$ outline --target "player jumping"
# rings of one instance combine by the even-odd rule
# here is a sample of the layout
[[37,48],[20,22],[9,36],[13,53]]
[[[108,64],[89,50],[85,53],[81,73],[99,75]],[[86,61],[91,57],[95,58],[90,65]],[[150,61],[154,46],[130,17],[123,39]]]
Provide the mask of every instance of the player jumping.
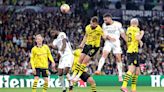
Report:
[[[91,90],[92,92],[96,92],[96,84],[93,78],[85,71],[84,71],[80,77],[82,81],[83,79],[84,82],[88,82],[91,86]],[[74,67],[78,64],[81,53],[82,50],[80,49],[76,49],[74,52],[74,60],[72,70],[73,72],[76,68]]]
[[48,73],[49,75],[48,66],[48,58],[52,63],[52,67],[56,66],[55,65],[54,61],[49,48],[47,45],[43,44],[43,37],[39,34],[40,35],[36,35],[35,42],[36,40],[36,46],[33,47],[31,53],[31,58],[30,62],[33,70],[33,73],[35,77],[34,76],[34,81],[32,89],[32,92],[36,92],[36,89],[37,85],[40,75],[41,72],[42,76],[43,78],[44,76],[44,80],[43,91],[41,92],[46,92],[48,87]]
[[67,38],[65,33],[64,32],[60,32],[56,30],[53,30],[51,33],[51,35],[54,37],[58,37],[54,39],[53,43],[53,47],[58,49],[59,55],[60,53],[60,58],[58,67],[58,71],[59,77],[63,90],[63,92],[66,92],[65,81],[64,83],[64,78],[63,74],[64,75],[66,76],[69,82],[70,88],[71,91],[72,89],[72,84],[69,80],[70,80],[70,76],[69,71],[72,66],[73,61],[74,59],[72,49],[70,44]]
[[72,81],[74,81],[74,82],[78,80],[79,78],[83,73],[86,67],[86,66],[90,60],[92,56],[93,57],[96,54],[99,49],[100,45],[101,37],[103,36],[103,32],[101,27],[99,26],[98,22],[98,18],[96,17],[92,17],[89,25],[86,26],[85,30],[86,32],[82,42],[81,41],[80,47],[83,48],[82,52],[80,56],[79,62],[78,63],[75,67],[75,69],[72,76]]
[[122,50],[120,44],[120,34],[121,36],[125,41],[126,39],[125,34],[123,28],[122,29],[122,24],[120,22],[114,21],[112,20],[112,16],[109,14],[105,14],[103,17],[104,23],[102,27],[104,32],[104,34],[106,37],[105,43],[103,49],[102,57],[100,58],[98,68],[96,72],[94,73],[99,75],[101,72],[101,70],[105,62],[105,60],[108,56],[108,55],[111,51],[112,50],[115,55],[115,56],[117,60],[117,65],[119,77],[119,81],[123,81],[122,76],[122,62],[121,58]]
[[138,29],[139,22],[138,24],[138,19],[136,18],[132,18],[134,19],[131,19],[130,23],[130,27],[128,28],[126,33],[128,41],[127,39],[127,59],[129,63],[128,71],[124,78],[123,83],[121,89],[124,92],[128,92],[127,86],[128,84],[129,79],[132,77],[131,92],[136,92],[136,85],[138,77],[140,71],[139,64],[138,55],[139,47],[138,49],[139,43],[141,48],[143,44],[141,40],[144,34],[144,31],[140,31],[139,27]]

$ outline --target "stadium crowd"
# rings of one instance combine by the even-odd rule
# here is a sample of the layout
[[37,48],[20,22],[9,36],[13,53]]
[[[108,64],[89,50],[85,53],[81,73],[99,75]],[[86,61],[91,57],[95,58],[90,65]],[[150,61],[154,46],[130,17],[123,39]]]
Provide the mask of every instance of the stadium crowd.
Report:
[[[0,27],[0,74],[9,74],[20,75],[18,74],[26,75],[30,75],[32,72],[32,70],[29,62],[30,58],[30,53],[31,49],[35,44],[34,38],[36,34],[40,34],[44,36],[44,43],[51,43],[53,39],[50,35],[50,30],[52,29],[56,29],[62,31],[64,31],[67,35],[72,45],[73,49],[76,49],[77,47],[80,43],[84,35],[84,31],[85,27],[88,23],[89,17],[87,17],[79,12],[74,13],[65,15],[64,15],[59,12],[61,11],[44,13],[44,12],[40,13],[32,12],[34,13],[22,12],[10,14],[12,13],[8,11],[1,16]],[[145,75],[156,74],[160,74],[160,75],[164,74],[164,31],[164,27],[161,19],[157,17],[155,17],[150,20],[149,20],[145,18],[139,18],[142,20],[142,24],[140,26],[145,32],[144,38],[143,39],[144,45],[142,49],[140,49],[140,59],[141,73]],[[113,75],[117,74],[117,72],[115,60],[114,55],[110,54],[103,68],[103,74],[109,75]],[[101,56],[102,49],[103,45],[103,41],[102,40],[102,45],[99,52],[97,54],[91,61],[88,67],[88,70],[92,75],[96,69],[97,68],[99,59]],[[126,46],[125,42],[122,42],[122,47],[123,51],[122,60],[124,63],[124,71],[127,71],[127,63],[126,50]],[[56,62],[58,62],[58,58],[57,51],[51,49],[54,58]],[[130,22],[126,22],[122,20],[121,21],[119,21],[123,23],[123,27],[126,29]]]

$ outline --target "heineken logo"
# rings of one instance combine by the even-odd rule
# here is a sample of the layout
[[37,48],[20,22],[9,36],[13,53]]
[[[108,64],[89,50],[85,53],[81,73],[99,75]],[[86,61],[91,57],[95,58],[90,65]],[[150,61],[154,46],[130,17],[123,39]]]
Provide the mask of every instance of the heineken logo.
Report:
[[[34,80],[32,76],[14,76],[4,75],[0,75],[0,88],[21,88],[25,87],[30,88],[32,87],[33,83]],[[164,87],[164,76],[160,75],[153,75],[149,76],[140,76],[138,80],[138,84],[139,86],[143,86],[160,87]],[[104,85],[108,86],[112,86],[116,85],[119,86],[119,82],[117,83],[117,80],[115,80],[117,76],[107,76],[109,77],[103,76],[93,76],[97,82],[99,84],[96,86],[100,86]],[[48,86],[53,88],[54,87],[61,87],[61,82],[60,84],[58,76],[56,76],[52,75],[50,79],[49,77],[49,84]],[[83,80],[79,80],[77,84],[77,86],[82,87],[86,87],[87,85],[87,83],[82,81]],[[37,85],[38,88],[43,86],[44,82],[45,81],[41,78],[40,78]],[[69,84],[67,80],[65,78],[65,83],[68,88]],[[112,82],[114,79],[116,82]]]
[[157,75],[151,75],[151,86],[154,87],[164,87],[164,78],[161,77],[163,76]]
[[[0,88],[21,88],[26,87],[31,88],[33,84],[34,79],[32,78],[27,78],[21,77],[17,78],[19,77],[10,78],[10,76],[6,75],[0,75]],[[59,82],[59,78],[57,77],[55,78],[49,78],[49,84],[48,82],[49,85],[47,86],[52,87],[61,87],[61,83]],[[44,82],[45,81],[41,78],[42,79],[39,79],[37,86],[38,88],[43,86]],[[65,81],[66,87],[69,87],[69,83],[65,78]],[[78,83],[79,85],[77,86],[81,87],[81,84],[85,84],[87,83],[82,83],[80,80]]]

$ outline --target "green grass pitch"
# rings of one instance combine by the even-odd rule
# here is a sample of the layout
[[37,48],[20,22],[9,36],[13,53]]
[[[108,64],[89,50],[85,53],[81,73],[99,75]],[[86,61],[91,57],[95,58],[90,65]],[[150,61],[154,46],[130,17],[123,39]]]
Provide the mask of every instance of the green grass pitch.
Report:
[[[98,86],[97,88],[97,92],[121,92],[120,89],[121,88],[117,86],[117,87],[102,86]],[[164,92],[164,88],[160,87],[161,88],[157,88],[142,86],[141,88],[141,86],[137,88],[137,92]],[[29,88],[0,88],[0,92],[31,92],[31,89]],[[90,87],[82,88],[75,87],[73,92],[91,92]],[[47,92],[61,92],[63,91],[59,88],[49,88]],[[42,89],[37,89],[37,92],[42,92]],[[130,92],[130,90],[128,91]]]

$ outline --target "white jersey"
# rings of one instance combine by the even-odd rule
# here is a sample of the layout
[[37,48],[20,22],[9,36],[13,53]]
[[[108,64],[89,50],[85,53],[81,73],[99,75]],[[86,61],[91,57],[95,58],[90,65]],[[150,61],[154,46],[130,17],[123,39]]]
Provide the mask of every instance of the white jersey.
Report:
[[107,25],[104,23],[102,27],[104,32],[104,35],[108,35],[113,38],[117,40],[113,42],[112,42],[108,40],[105,41],[105,44],[103,50],[105,50],[109,52],[113,51],[114,54],[121,53],[122,53],[120,41],[120,34],[123,33],[124,33],[124,31],[122,27],[122,24],[120,22],[114,21],[113,24],[109,25]]
[[53,44],[55,46],[57,46],[59,52],[61,56],[61,57],[67,55],[74,54],[72,53],[72,49],[70,44],[71,43],[67,41],[66,43],[66,47],[64,51],[64,53],[60,52],[60,51],[62,48],[63,44],[62,40],[65,39],[67,39],[66,34],[64,32],[60,32],[56,39],[54,39]]
[[122,24],[120,22],[114,21],[113,20],[113,24],[109,25],[107,25],[104,23],[102,27],[105,35],[109,35],[111,37],[116,39],[116,42],[120,42],[120,38],[119,40],[120,36],[121,35],[119,34],[124,33],[124,31],[122,27]]

